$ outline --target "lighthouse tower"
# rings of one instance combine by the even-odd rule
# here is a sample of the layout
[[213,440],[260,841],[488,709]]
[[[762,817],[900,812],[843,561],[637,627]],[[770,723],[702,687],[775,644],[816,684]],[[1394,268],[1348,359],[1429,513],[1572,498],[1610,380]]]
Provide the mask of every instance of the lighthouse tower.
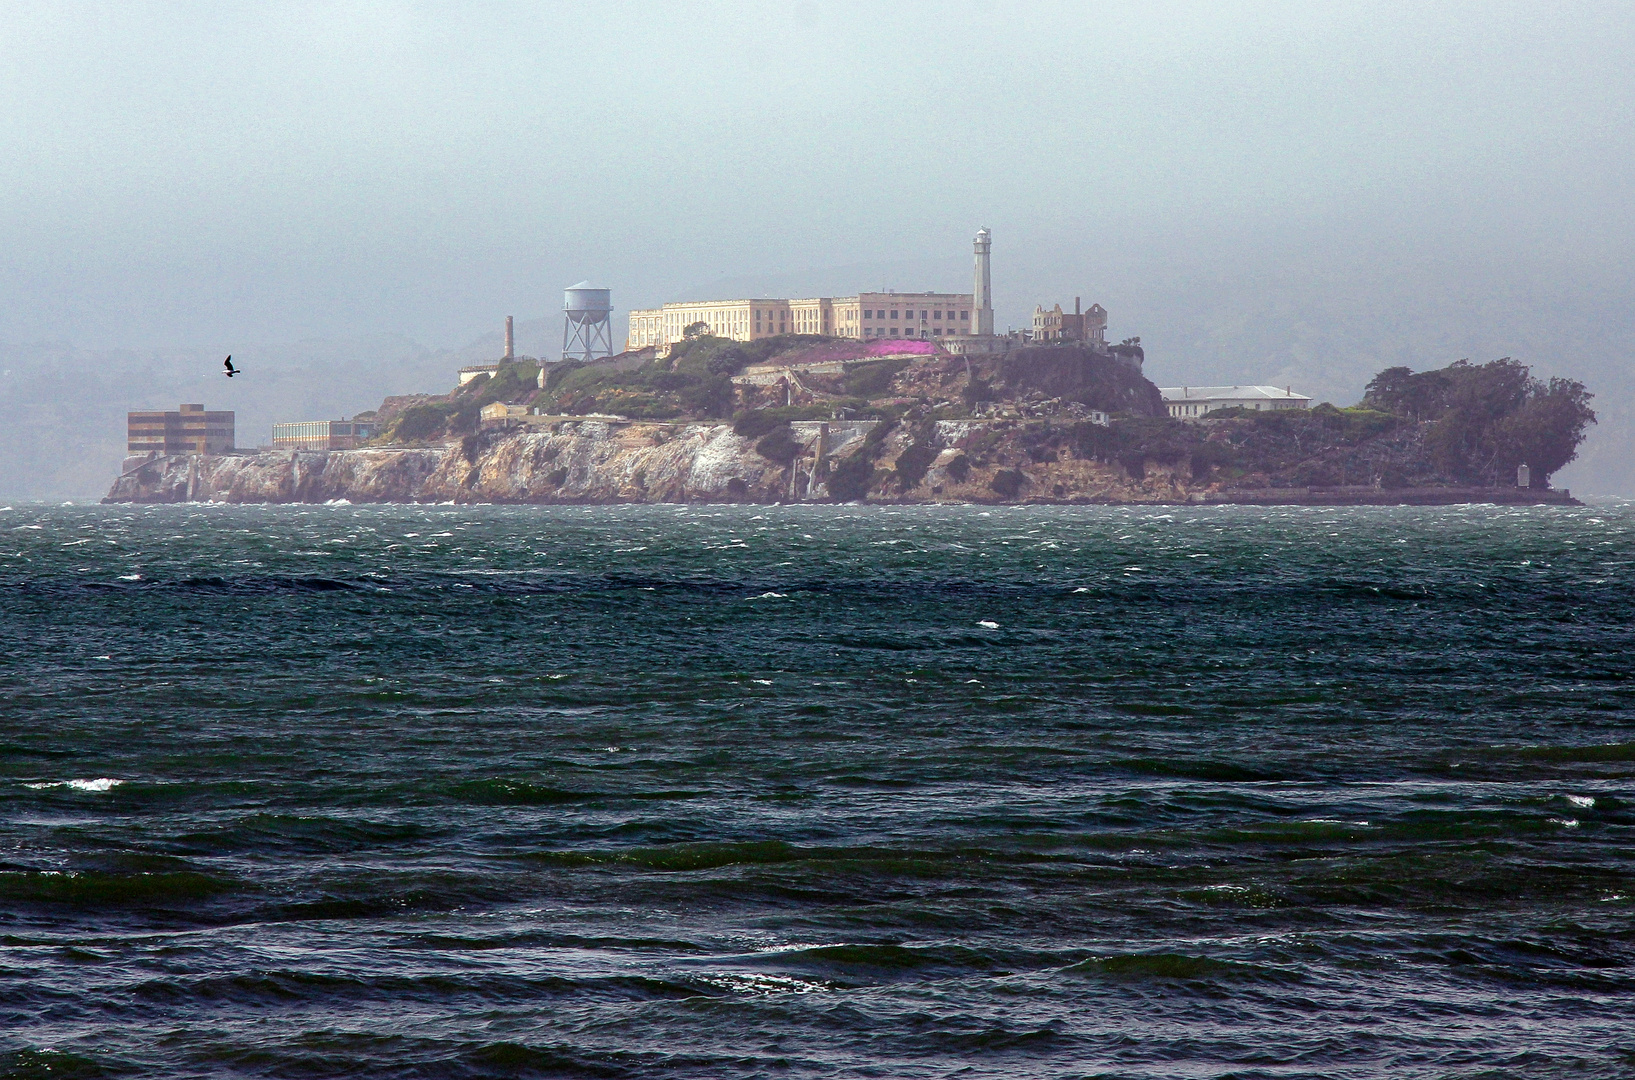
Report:
[[994,333],[994,319],[992,306],[990,264],[991,234],[987,227],[981,227],[974,240],[975,265],[973,294],[974,320],[971,333],[988,337]]

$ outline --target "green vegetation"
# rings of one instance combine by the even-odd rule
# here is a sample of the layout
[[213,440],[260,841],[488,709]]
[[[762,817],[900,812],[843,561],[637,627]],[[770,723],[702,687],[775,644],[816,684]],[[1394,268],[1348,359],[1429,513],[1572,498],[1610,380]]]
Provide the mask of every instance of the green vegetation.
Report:
[[386,441],[400,443],[424,443],[455,435],[463,435],[475,431],[478,423],[480,407],[468,400],[455,400],[418,405],[407,409],[396,418],[386,436]]
[[747,366],[764,362],[781,353],[830,340],[818,335],[785,334],[744,342],[703,333],[673,345],[668,362],[678,370],[707,372],[713,374],[735,375]]
[[413,406],[400,413],[376,441],[404,443],[423,443],[475,433],[478,428],[481,408],[493,402],[525,399],[533,393],[537,383],[539,367],[528,362],[502,363],[493,375],[481,374],[443,400]]
[[512,402],[532,394],[536,388],[539,369],[535,364],[524,362],[502,362],[494,375],[480,375],[458,391],[456,396],[470,396],[472,405],[477,409],[494,402]]
[[828,491],[834,500],[840,502],[849,502],[862,499],[873,486],[876,476],[873,456],[860,452],[848,457],[833,469],[827,480]]
[[762,436],[787,423],[787,419],[777,414],[782,410],[765,409],[739,412],[734,418],[733,434],[741,437],[754,439]]
[[745,343],[699,332],[674,345],[669,356],[621,373],[605,365],[564,364],[549,375],[545,393],[550,408],[571,414],[602,412],[642,419],[724,418],[733,414],[734,390],[730,377],[750,364],[761,362],[778,352],[824,339],[808,335],[786,335]]
[[990,488],[1003,498],[1014,498],[1020,490],[1025,480],[1024,475],[1016,470],[1002,469],[996,472],[990,483]]
[[[1033,392],[1113,413],[1152,417],[1165,415],[1159,390],[1139,374],[1135,367],[1088,349],[1069,345],[1025,348],[1006,355],[997,367],[996,380],[1008,394],[995,394],[993,387],[980,387],[970,395],[976,400],[993,400]],[[1127,347],[1139,351],[1138,344]]]
[[845,394],[865,400],[886,394],[894,377],[907,368],[912,361],[907,358],[898,357],[857,363],[846,367],[843,382]]
[[1402,418],[1367,408],[1338,408],[1325,403],[1308,410],[1255,411],[1238,408],[1212,411],[1207,418],[1231,423],[1189,423],[1163,418],[1124,418],[1108,426],[1078,423],[1065,433],[1045,426],[1025,434],[1023,441],[1036,461],[1032,446],[1057,444],[1071,447],[1078,456],[1121,465],[1132,478],[1144,477],[1150,462],[1174,467],[1185,463],[1192,478],[1231,480],[1262,473],[1270,478],[1296,467],[1305,471],[1268,482],[1319,486],[1350,483],[1372,483],[1384,467],[1356,456],[1358,451],[1405,426]]
[[1517,465],[1528,464],[1540,483],[1576,457],[1577,449],[1596,418],[1588,403],[1592,396],[1579,381],[1555,377],[1544,383],[1532,377],[1529,367],[1507,357],[1477,366],[1462,360],[1442,369],[1414,372],[1405,366],[1383,370],[1368,385],[1363,403],[1385,412],[1431,424],[1425,443],[1437,468],[1454,479],[1483,484],[1499,483],[1514,475]]
[[786,466],[804,450],[803,445],[793,438],[789,424],[785,423],[778,426],[757,441],[755,449],[759,455],[778,464]]
[[827,484],[831,497],[837,501],[848,502],[864,498],[877,482],[892,474],[875,468],[875,463],[885,448],[884,440],[899,425],[897,415],[887,415],[869,431],[864,440],[863,446],[843,460],[830,473]]
[[900,491],[906,492],[918,486],[940,451],[934,444],[923,442],[916,442],[898,456],[893,476],[894,481]]

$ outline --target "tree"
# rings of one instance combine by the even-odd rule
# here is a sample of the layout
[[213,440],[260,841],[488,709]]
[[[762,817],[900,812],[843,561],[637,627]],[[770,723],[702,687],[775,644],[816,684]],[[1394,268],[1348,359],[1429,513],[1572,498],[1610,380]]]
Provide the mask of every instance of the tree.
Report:
[[707,369],[710,374],[730,376],[735,375],[750,362],[750,358],[743,348],[730,346],[721,350],[708,360]]
[[1541,387],[1536,382],[1526,404],[1499,423],[1500,468],[1506,476],[1519,464],[1528,464],[1533,473],[1546,483],[1550,475],[1573,460],[1586,434],[1587,426],[1596,422],[1595,413],[1588,407],[1592,396],[1579,381],[1561,378],[1553,378]]
[[1383,370],[1367,384],[1363,404],[1372,408],[1417,420],[1432,420],[1438,418],[1447,408],[1448,377],[1441,371],[1427,371],[1415,374],[1406,365]]
[[1541,483],[1547,484],[1549,475],[1572,460],[1596,414],[1588,406],[1591,396],[1580,382],[1556,377],[1544,384],[1532,377],[1527,366],[1509,357],[1476,366],[1463,359],[1442,369],[1415,373],[1405,366],[1383,369],[1367,386],[1364,404],[1430,425],[1425,444],[1439,472],[1465,482],[1496,484],[1526,462]]
[[689,341],[705,335],[710,331],[707,323],[703,321],[696,321],[683,328],[683,338]]

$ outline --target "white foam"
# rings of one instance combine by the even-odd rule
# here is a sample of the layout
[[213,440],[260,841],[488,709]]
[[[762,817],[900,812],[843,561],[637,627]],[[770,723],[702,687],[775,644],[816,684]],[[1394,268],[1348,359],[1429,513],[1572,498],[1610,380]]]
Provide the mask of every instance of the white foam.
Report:
[[39,790],[66,786],[76,790],[101,793],[106,792],[118,785],[125,783],[124,780],[112,778],[97,778],[95,779],[74,779],[65,781],[30,783],[24,784],[26,788]]
[[759,599],[778,598],[776,599],[786,598],[786,594],[780,594],[773,591],[767,591],[749,599]]
[[999,625],[997,622],[989,620],[980,620],[976,625],[989,629],[998,629]]
[[1590,808],[1594,806],[1597,800],[1593,797],[1574,795],[1568,795],[1567,799],[1569,803],[1577,807],[1584,808]]
[[831,988],[819,983],[793,977],[753,973],[725,973],[704,976],[702,981],[744,994],[809,993],[826,991]]

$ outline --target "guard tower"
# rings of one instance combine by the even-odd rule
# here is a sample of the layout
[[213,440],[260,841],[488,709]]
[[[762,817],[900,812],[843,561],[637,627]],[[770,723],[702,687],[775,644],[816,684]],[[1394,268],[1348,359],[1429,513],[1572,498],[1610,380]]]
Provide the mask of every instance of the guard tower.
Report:
[[566,289],[564,295],[565,324],[562,356],[564,360],[591,360],[612,355],[610,290],[593,286],[586,280]]

